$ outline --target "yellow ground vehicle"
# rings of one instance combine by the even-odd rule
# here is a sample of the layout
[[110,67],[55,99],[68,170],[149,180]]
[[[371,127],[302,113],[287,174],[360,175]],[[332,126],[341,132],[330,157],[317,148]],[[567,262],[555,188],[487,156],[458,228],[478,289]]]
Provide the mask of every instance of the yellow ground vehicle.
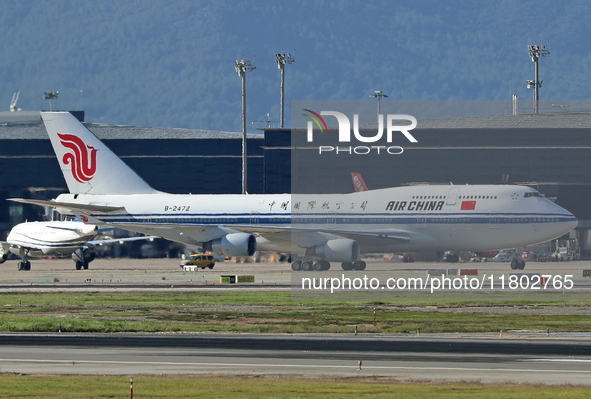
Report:
[[195,266],[203,269],[207,267],[210,269],[214,268],[215,262],[214,256],[210,253],[206,253],[202,254],[193,254],[185,259],[181,260],[180,267],[191,266]]

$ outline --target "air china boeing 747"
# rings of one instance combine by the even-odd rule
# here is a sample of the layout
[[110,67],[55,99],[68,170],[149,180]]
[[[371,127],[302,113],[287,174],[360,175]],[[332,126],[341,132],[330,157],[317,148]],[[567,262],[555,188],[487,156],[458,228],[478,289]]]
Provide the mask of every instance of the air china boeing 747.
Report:
[[397,187],[342,194],[321,194],[185,195],[163,193],[152,188],[68,112],[42,112],[42,117],[70,192],[50,201],[20,199],[16,201],[54,207],[59,211],[86,218],[92,223],[100,222],[136,232],[159,236],[174,241],[195,245],[228,256],[252,255],[256,249],[278,251],[301,255],[292,265],[293,270],[327,270],[332,262],[340,262],[344,270],[363,270],[366,263],[359,259],[360,253],[392,253],[434,251],[482,251],[521,247],[557,238],[571,230],[577,225],[577,220],[571,213],[543,197],[540,193],[529,187],[501,185],[458,186],[454,185]]

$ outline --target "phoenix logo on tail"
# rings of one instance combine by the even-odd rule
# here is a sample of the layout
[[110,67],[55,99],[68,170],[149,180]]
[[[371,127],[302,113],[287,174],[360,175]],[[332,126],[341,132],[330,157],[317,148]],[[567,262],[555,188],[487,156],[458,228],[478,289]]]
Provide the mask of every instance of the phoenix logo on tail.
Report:
[[72,172],[74,179],[81,183],[89,182],[93,177],[96,171],[96,154],[98,150],[93,147],[87,146],[81,139],[76,136],[68,134],[58,134],[62,145],[72,151],[71,153],[67,153],[64,155],[62,160],[65,165],[72,163]]

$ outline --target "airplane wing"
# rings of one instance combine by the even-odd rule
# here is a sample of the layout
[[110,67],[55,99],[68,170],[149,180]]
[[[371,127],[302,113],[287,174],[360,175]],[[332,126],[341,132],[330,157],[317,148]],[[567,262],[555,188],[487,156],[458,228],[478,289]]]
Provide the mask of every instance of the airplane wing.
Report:
[[[64,227],[60,226],[54,226],[48,225],[45,227],[52,229],[61,230],[70,231],[78,233],[83,233],[83,231],[81,229],[77,228]],[[98,230],[98,227],[95,227],[95,231]]]
[[86,204],[64,203],[55,201],[39,200],[32,199],[14,198],[10,198],[9,201],[37,205],[45,207],[64,208],[69,210],[73,210],[83,212],[89,212],[112,213],[126,210],[121,206],[113,206],[91,205]]
[[152,241],[156,238],[160,238],[156,236],[142,236],[140,237],[130,237],[115,239],[95,240],[89,241],[83,246],[94,246],[98,245],[98,246],[111,243],[121,243],[129,241],[147,240]]
[[231,226],[230,228],[238,231],[254,233],[262,235],[268,234],[290,232],[294,233],[317,232],[348,238],[356,240],[370,239],[374,240],[379,239],[391,241],[408,242],[410,238],[408,233],[401,230],[388,230],[371,232],[361,232],[341,230],[331,229],[320,229],[316,228],[308,229],[288,227],[278,227],[260,226],[254,227],[250,225],[242,225],[240,226]]
[[11,246],[9,243],[5,242],[0,242],[0,257],[5,254],[8,254]]
[[[406,243],[410,241],[410,237],[409,234],[403,231],[393,231],[371,232],[372,233],[364,232],[333,231],[330,233],[346,238],[352,239],[363,245],[364,242],[371,242],[372,245],[384,243],[385,244],[398,242],[399,243]],[[324,232],[329,232],[328,230]]]
[[[283,227],[273,226],[234,225],[228,226],[196,225],[192,224],[185,227],[192,227],[203,232],[210,231],[223,227],[228,230],[238,231],[252,234],[266,238],[273,241],[290,241],[298,246],[305,247],[324,244],[328,240],[336,238],[346,238],[357,241],[362,246],[366,245],[407,243],[411,240],[407,232],[400,230],[390,230],[366,232],[346,231],[334,229],[302,228],[295,226],[287,226]],[[71,210],[82,212],[90,212],[113,213],[125,211],[125,207],[80,204],[17,198],[10,201],[53,207],[61,207]],[[183,224],[159,224],[153,228],[165,230],[170,229],[176,229]],[[122,228],[126,228],[125,224],[117,224]],[[116,239],[112,242],[122,241]],[[142,237],[138,239],[146,239]]]
[[313,228],[309,229],[293,227],[279,227],[242,225],[244,226],[232,226],[231,228],[238,231],[249,233],[266,238],[271,241],[290,241],[298,246],[305,247],[324,244],[327,240],[338,238],[346,238],[357,241],[363,247],[367,245],[373,246],[378,245],[394,245],[410,242],[410,235],[406,232],[402,230],[388,230],[368,232],[362,232],[333,229],[323,229]]

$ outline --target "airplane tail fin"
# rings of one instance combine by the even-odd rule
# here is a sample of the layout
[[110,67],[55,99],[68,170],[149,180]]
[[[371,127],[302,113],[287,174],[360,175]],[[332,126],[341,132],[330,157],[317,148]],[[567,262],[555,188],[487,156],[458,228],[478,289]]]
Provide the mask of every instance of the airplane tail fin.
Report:
[[91,132],[85,127],[69,112],[40,112],[70,193],[77,194],[146,194],[159,192],[151,187],[119,158]]
[[353,184],[356,192],[363,191],[367,191],[368,189],[365,183],[364,182],[362,177],[360,173],[351,173],[352,175]]

